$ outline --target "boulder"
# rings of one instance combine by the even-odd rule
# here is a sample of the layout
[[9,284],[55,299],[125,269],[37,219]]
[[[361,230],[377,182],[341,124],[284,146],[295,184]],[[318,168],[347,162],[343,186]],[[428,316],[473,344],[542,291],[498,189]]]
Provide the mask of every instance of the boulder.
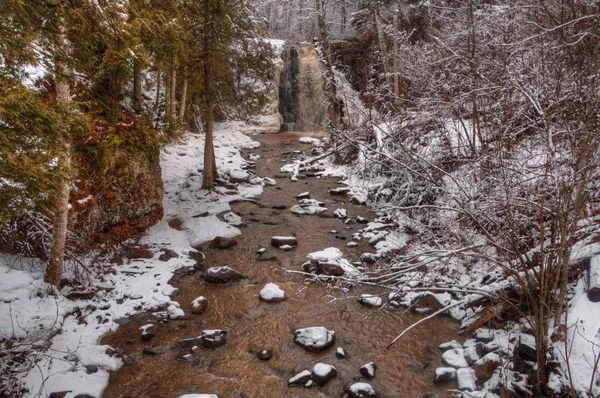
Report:
[[374,363],[375,362],[371,362],[361,366],[359,369],[360,374],[365,377],[371,379],[375,377],[375,374],[377,367]]
[[500,356],[496,353],[488,353],[476,362],[472,366],[476,376],[479,379],[489,379],[494,373],[497,367],[501,365],[502,363]]
[[456,375],[458,387],[459,391],[472,391],[476,389],[476,380],[475,371],[470,368],[461,368],[457,370]]
[[443,352],[447,351],[451,349],[460,348],[462,348],[462,345],[454,340],[452,340],[452,341],[440,344],[438,347]]
[[222,330],[204,330],[198,338],[202,346],[206,348],[216,348],[222,346],[226,344],[226,331]]
[[198,315],[202,314],[207,308],[208,304],[208,300],[204,297],[200,296],[193,300],[191,304],[191,308],[190,312],[193,314]]
[[211,241],[209,245],[210,249],[227,249],[237,245],[238,243],[236,240],[220,236],[218,236]]
[[378,398],[378,395],[374,388],[368,383],[359,382],[353,384],[348,388],[347,393],[348,398]]
[[311,372],[307,370],[305,370],[297,374],[288,380],[288,386],[304,386],[307,382],[311,380],[312,376]]
[[442,354],[442,360],[448,365],[455,368],[465,368],[469,366],[464,356],[464,350],[459,348],[455,348],[447,351]]
[[259,293],[260,300],[270,303],[277,303],[286,300],[286,296],[284,291],[280,289],[278,285],[272,283],[268,283]]
[[296,330],[295,333],[295,343],[310,351],[321,351],[333,345],[335,341],[335,332],[322,327],[310,327]]
[[449,367],[440,367],[435,370],[435,377],[434,382],[437,383],[443,383],[452,381],[456,380],[456,374],[457,370],[455,368]]
[[337,372],[336,368],[330,365],[322,363],[317,363],[314,367],[311,374],[312,376],[312,380],[317,384],[321,386],[325,385],[329,381],[337,376]]
[[297,244],[297,240],[295,237],[291,236],[273,236],[271,239],[271,245],[275,247],[279,247],[287,245],[292,246],[296,246]]
[[225,284],[237,281],[243,278],[243,275],[238,272],[232,268],[228,266],[220,266],[218,267],[212,267],[207,270],[205,276],[204,274],[204,279],[206,282],[218,284]]
[[472,365],[480,359],[483,355],[483,350],[484,344],[482,343],[477,343],[477,344],[473,346],[467,347],[464,349],[464,355],[466,360],[470,367]]
[[534,336],[527,334],[523,333],[519,335],[519,340],[517,348],[518,355],[522,358],[526,360],[533,361],[537,361],[537,352],[535,338]]

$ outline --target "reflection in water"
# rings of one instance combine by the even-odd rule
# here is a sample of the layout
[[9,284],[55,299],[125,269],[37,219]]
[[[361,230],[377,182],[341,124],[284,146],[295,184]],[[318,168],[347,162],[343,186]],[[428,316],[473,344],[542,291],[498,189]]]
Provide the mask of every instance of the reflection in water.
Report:
[[[146,320],[129,324],[103,339],[103,343],[124,349],[125,354],[142,359],[124,367],[112,376],[104,397],[175,397],[186,392],[202,392],[217,393],[222,397],[340,397],[347,386],[360,376],[359,367],[373,360],[377,366],[376,378],[369,381],[382,397],[451,396],[446,390],[450,385],[433,385],[434,368],[440,365],[437,344],[456,338],[456,326],[450,319],[442,317],[431,320],[410,332],[399,342],[387,349],[389,342],[406,327],[420,318],[405,310],[371,309],[361,306],[356,299],[362,293],[381,294],[385,300],[386,292],[369,287],[340,288],[327,284],[307,282],[302,275],[286,273],[284,269],[299,270],[308,253],[332,246],[340,248],[350,261],[356,261],[363,252],[373,249],[363,242],[353,249],[345,247],[354,231],[361,228],[355,224],[349,230],[340,219],[311,216],[296,216],[288,209],[298,201],[294,198],[299,192],[310,191],[312,197],[326,202],[330,215],[335,208],[346,208],[350,216],[360,215],[373,220],[374,215],[365,208],[353,206],[342,197],[332,197],[326,189],[338,186],[336,180],[308,178],[293,182],[288,179],[278,179],[276,187],[266,187],[259,203],[236,203],[232,207],[246,222],[238,246],[227,250],[205,250],[208,266],[230,265],[248,277],[240,282],[226,286],[207,285],[202,281],[200,273],[176,276],[171,283],[181,290],[177,299],[188,314],[191,301],[202,294],[210,304],[205,314],[171,322],[159,327],[155,338],[148,343],[140,341],[138,329]],[[140,355],[145,346],[169,345],[183,338],[197,337],[203,329],[222,328],[229,332],[226,346],[214,350],[205,349],[197,353],[192,363],[180,359],[185,352],[171,352],[160,356]],[[298,144],[299,134],[288,133],[255,138],[263,144],[256,152],[261,155],[256,171],[257,175],[273,177],[278,174],[282,159],[290,161],[289,152],[294,149],[308,149],[308,145]],[[323,326],[336,332],[337,343],[325,352],[311,353],[293,343],[294,331],[300,327]],[[287,379],[305,369],[311,370],[318,361],[337,367],[338,377],[323,387],[303,388],[287,388]],[[278,284],[286,293],[288,300],[277,304],[259,302],[258,293],[269,281]],[[277,235],[295,235],[298,239],[298,246],[288,253],[269,246],[270,237]],[[272,350],[273,358],[268,361],[259,360],[255,354],[264,349]],[[335,349],[342,346],[348,355],[347,359],[336,359]],[[260,247],[267,247],[267,252],[260,257],[270,261],[260,261],[256,251]],[[286,209],[273,209],[285,204]]]

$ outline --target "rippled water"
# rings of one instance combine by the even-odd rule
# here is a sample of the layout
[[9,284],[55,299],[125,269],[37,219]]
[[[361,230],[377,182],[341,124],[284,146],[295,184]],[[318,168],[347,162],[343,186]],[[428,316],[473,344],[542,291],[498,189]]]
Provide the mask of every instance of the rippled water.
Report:
[[[357,260],[360,254],[374,249],[362,242],[356,248],[345,248],[353,232],[361,227],[355,224],[348,230],[340,219],[293,215],[288,209],[298,201],[294,198],[299,192],[310,191],[312,197],[326,202],[329,214],[338,207],[347,209],[349,216],[361,215],[371,220],[375,217],[368,209],[350,204],[345,197],[328,195],[327,188],[339,186],[336,179],[307,178],[294,183],[288,179],[277,179],[277,186],[266,188],[258,203],[237,203],[232,206],[247,224],[237,246],[227,250],[205,250],[207,266],[230,265],[248,277],[240,282],[226,286],[209,285],[202,281],[200,273],[176,276],[172,282],[181,291],[177,299],[188,314],[190,301],[203,294],[209,301],[208,310],[202,315],[161,325],[154,339],[147,343],[140,340],[138,328],[149,321],[143,320],[123,326],[115,333],[104,338],[102,343],[123,349],[127,355],[139,356],[145,346],[169,345],[183,338],[197,337],[202,330],[218,328],[228,330],[227,345],[214,350],[206,349],[196,355],[196,362],[189,363],[179,359],[185,352],[172,352],[159,356],[142,355],[141,359],[112,375],[104,397],[176,397],[185,392],[217,393],[222,397],[341,397],[346,387],[359,377],[359,366],[372,361],[378,366],[376,377],[369,381],[382,397],[452,396],[445,390],[453,386],[432,384],[434,369],[440,365],[440,355],[435,347],[440,343],[456,338],[457,325],[448,318],[442,317],[431,320],[410,332],[392,347],[386,348],[392,339],[420,317],[400,309],[393,310],[364,308],[356,299],[362,293],[380,294],[385,298],[387,293],[372,287],[356,287],[347,292],[327,284],[308,283],[302,275],[287,273],[283,269],[299,270],[308,253],[333,246],[341,249],[349,260]],[[298,143],[299,134],[288,133],[255,137],[263,145],[255,152],[261,155],[256,168],[257,175],[273,177],[278,174],[283,161],[290,162],[290,151],[297,149],[310,150],[311,146]],[[336,345],[323,352],[311,354],[293,342],[294,330],[309,326],[323,326],[336,332]],[[323,387],[303,388],[287,386],[287,380],[304,369],[311,370],[318,361],[337,367],[338,377]],[[286,293],[288,300],[277,304],[259,302],[258,293],[269,281],[278,284]],[[276,235],[295,235],[299,245],[289,253],[270,247],[270,238]],[[266,348],[274,352],[270,361],[259,361],[255,353]],[[255,252],[261,246],[269,249],[262,257],[276,256],[272,261],[259,261]],[[337,346],[344,348],[350,358],[337,360],[334,352]],[[286,205],[286,210],[274,210],[272,205]]]

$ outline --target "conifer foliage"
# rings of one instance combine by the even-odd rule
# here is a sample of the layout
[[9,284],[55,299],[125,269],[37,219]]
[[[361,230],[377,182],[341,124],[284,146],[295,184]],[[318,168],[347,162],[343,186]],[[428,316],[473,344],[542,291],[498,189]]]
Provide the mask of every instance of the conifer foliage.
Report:
[[[212,127],[216,117],[252,112],[265,104],[264,82],[271,66],[271,55],[268,47],[257,35],[261,27],[245,2],[234,0],[46,0],[35,1],[8,0],[0,2],[0,241],[7,241],[5,225],[18,219],[25,212],[36,212],[54,219],[52,245],[43,252],[32,253],[49,260],[47,282],[60,286],[70,203],[75,179],[84,174],[102,173],[109,147],[128,145],[131,150],[143,151],[157,146],[160,140],[173,138],[182,128],[195,126],[199,117],[206,135],[205,188],[212,188],[218,175],[212,143]],[[82,173],[82,167],[90,167],[89,161],[99,163]]]

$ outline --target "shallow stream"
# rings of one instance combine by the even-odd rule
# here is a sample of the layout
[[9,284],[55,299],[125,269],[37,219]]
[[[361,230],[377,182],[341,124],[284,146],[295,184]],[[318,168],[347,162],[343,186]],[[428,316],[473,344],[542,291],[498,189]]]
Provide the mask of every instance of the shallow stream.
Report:
[[[101,342],[123,350],[124,354],[138,359],[112,375],[104,397],[176,397],[185,393],[215,393],[222,397],[342,397],[347,386],[360,378],[359,367],[369,362],[377,364],[376,377],[371,380],[360,379],[370,383],[381,397],[447,397],[453,385],[433,385],[434,369],[441,365],[437,345],[456,338],[457,325],[447,317],[439,317],[428,321],[411,331],[392,347],[386,347],[403,329],[420,319],[418,315],[404,309],[375,309],[362,306],[356,299],[361,293],[381,294],[385,301],[388,293],[373,287],[355,287],[346,292],[329,284],[308,282],[303,275],[285,272],[285,268],[298,271],[307,254],[330,247],[339,247],[350,261],[357,261],[362,253],[375,251],[363,241],[353,248],[346,247],[354,232],[361,228],[360,224],[345,225],[342,220],[329,217],[295,215],[289,211],[300,192],[310,191],[311,197],[326,202],[328,216],[337,208],[345,208],[350,218],[359,215],[371,220],[376,217],[368,208],[351,204],[345,196],[328,194],[327,188],[340,187],[337,179],[312,177],[293,182],[288,178],[277,178],[277,186],[266,186],[257,203],[243,202],[232,204],[233,211],[239,214],[247,225],[241,228],[242,235],[236,238],[238,245],[227,250],[205,249],[207,267],[229,265],[248,277],[239,282],[223,286],[204,283],[200,273],[176,276],[170,283],[180,290],[176,299],[189,315],[189,303],[199,295],[208,298],[208,309],[203,314],[172,321],[159,327],[155,337],[147,342],[141,340],[138,328],[149,321],[142,320],[122,326],[117,332],[104,338]],[[310,151],[311,146],[299,143],[297,133],[256,136],[262,147],[252,151],[262,156],[256,163],[256,174],[262,177],[276,177],[282,164],[291,162],[292,150]],[[204,349],[190,362],[180,359],[185,352],[173,351],[160,355],[142,355],[143,347],[172,345],[179,340],[198,336],[205,329],[227,329],[227,345],[216,349]],[[294,343],[294,331],[300,327],[322,326],[335,331],[337,340],[334,346],[322,352],[309,352]],[[323,387],[288,387],[287,380],[304,369],[311,370],[318,361],[335,366],[339,375]],[[269,282],[276,283],[287,295],[287,301],[274,304],[259,301],[258,292]],[[288,252],[270,246],[271,236],[295,235],[299,245]],[[272,350],[274,356],[268,361],[259,360],[256,353],[264,349]],[[336,347],[342,347],[349,356],[345,359],[335,358]],[[255,253],[260,246],[268,249],[261,257]],[[273,209],[285,205],[285,209]]]

